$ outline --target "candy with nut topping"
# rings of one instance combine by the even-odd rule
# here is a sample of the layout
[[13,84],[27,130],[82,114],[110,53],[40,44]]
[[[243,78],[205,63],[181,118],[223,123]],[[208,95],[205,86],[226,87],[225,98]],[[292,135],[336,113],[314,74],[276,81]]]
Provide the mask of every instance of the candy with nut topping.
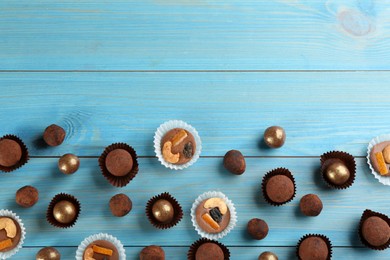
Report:
[[195,140],[192,134],[188,131],[184,129],[180,128],[174,128],[166,133],[163,138],[161,142],[162,146],[161,148],[163,157],[166,162],[174,164],[184,164],[190,161],[194,155],[196,149],[196,145]]
[[217,198],[210,198],[205,200],[200,203],[196,210],[196,218],[197,222],[201,229],[202,229],[206,232],[211,233],[218,233],[224,230],[228,225],[230,221],[230,211],[226,204],[224,200],[216,197]]
[[390,141],[387,141],[376,144],[371,150],[370,157],[371,164],[376,172],[383,176],[390,176],[390,170],[389,172],[390,164]]

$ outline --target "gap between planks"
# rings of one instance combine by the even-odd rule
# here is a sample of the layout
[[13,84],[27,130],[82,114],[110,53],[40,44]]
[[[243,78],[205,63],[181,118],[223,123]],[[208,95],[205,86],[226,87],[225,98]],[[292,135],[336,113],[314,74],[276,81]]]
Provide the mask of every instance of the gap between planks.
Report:
[[0,70],[0,73],[317,73],[321,72],[328,73],[338,73],[343,72],[347,73],[356,72],[390,72],[390,70],[382,69],[384,70],[326,70],[328,69],[320,70],[321,69],[313,70],[305,70],[300,70]]
[[[296,158],[305,159],[320,158],[320,156],[244,156],[244,158],[271,158],[269,159],[278,158]],[[46,159],[55,158],[59,158],[62,156],[29,156],[30,158],[39,159]],[[94,158],[98,158],[101,156],[78,156],[79,158],[86,159]],[[200,158],[224,158],[224,156],[200,156]],[[155,156],[137,156],[137,158],[158,158]],[[353,156],[356,158],[362,159],[366,158],[366,156]]]

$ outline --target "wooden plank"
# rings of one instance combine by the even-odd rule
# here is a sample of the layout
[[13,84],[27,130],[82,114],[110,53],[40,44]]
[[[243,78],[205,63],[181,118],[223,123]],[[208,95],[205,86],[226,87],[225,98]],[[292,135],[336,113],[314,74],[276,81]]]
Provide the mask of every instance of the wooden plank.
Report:
[[388,43],[390,8],[385,1],[375,0],[353,1],[299,1],[213,0],[125,1],[121,0],[111,1],[108,6],[105,1],[73,1],[59,2],[44,0],[37,2],[23,1],[1,1],[0,6],[0,50],[0,70],[323,70],[356,70],[389,69],[389,41]]
[[[153,136],[156,129],[161,123],[171,119],[181,119],[193,125],[199,132],[203,142],[202,156],[223,156],[229,149],[239,149],[247,156],[318,156],[329,150],[344,150],[356,156],[365,156],[367,144],[373,137],[388,132],[389,112],[390,104],[387,97],[390,72],[312,73],[267,73],[0,73],[1,105],[0,134],[17,134],[26,142],[33,156],[57,156],[70,152],[85,156],[99,156],[105,147],[114,142],[126,142],[132,145],[141,156],[154,156],[153,143]],[[266,149],[261,140],[263,132],[270,125],[280,125],[285,128],[288,136],[285,146],[280,149]],[[41,137],[43,130],[52,123],[62,125],[69,134],[63,145],[56,148],[49,148],[42,146]]]
[[[289,247],[230,247],[231,259],[257,260],[260,253],[264,251],[271,251],[278,255],[279,259],[295,259],[295,248]],[[364,248],[333,248],[333,259],[344,259],[348,260],[363,259],[368,259],[385,260],[389,258],[389,253],[386,251],[375,251]],[[167,259],[174,260],[179,260],[186,259],[186,255],[189,247],[163,247]],[[24,248],[16,255],[12,258],[17,260],[32,259],[40,248]],[[77,248],[75,247],[57,247],[64,259],[73,259]],[[134,260],[139,259],[139,253],[142,249],[142,247],[125,247],[127,259]]]
[[[189,213],[192,204],[196,197],[205,191],[216,190],[224,192],[235,204],[238,214],[238,225],[222,242],[229,246],[294,246],[302,235],[309,233],[326,234],[335,246],[361,246],[357,234],[357,226],[362,212],[367,208],[389,215],[388,200],[389,188],[378,183],[370,173],[364,159],[357,159],[357,177],[355,183],[350,189],[341,191],[327,189],[318,174],[319,158],[269,158],[265,159],[247,158],[247,171],[241,176],[235,176],[223,170],[221,158],[202,158],[193,166],[182,172],[173,172],[162,167],[156,159],[148,158],[140,159],[140,172],[130,184],[123,188],[115,188],[108,184],[100,173],[96,158],[82,159],[80,171],[71,176],[62,175],[57,168],[57,159],[48,158],[44,159],[34,159],[16,172],[1,174],[2,195],[0,199],[0,208],[10,209],[19,214],[26,226],[27,232],[26,246],[42,246],[50,243],[55,246],[75,246],[84,238],[92,233],[105,232],[110,233],[122,240],[126,246],[143,246],[152,242],[161,245],[189,245],[199,237],[192,226]],[[260,186],[263,175],[268,171],[277,167],[286,167],[293,172],[297,185],[297,196],[291,203],[280,207],[274,207],[267,204],[261,196]],[[150,197],[167,191],[176,197],[182,206],[185,214],[183,220],[174,228],[167,230],[156,230],[148,221],[145,215],[145,205]],[[61,192],[73,194],[80,200],[82,207],[81,215],[76,225],[72,228],[63,230],[52,227],[44,220],[47,206],[54,195]],[[133,202],[132,212],[124,218],[113,218],[108,208],[108,202],[111,196],[120,192],[129,195]],[[22,209],[14,203],[15,190],[25,185],[35,185],[40,192],[40,202],[30,209]],[[314,193],[319,195],[323,202],[324,208],[320,216],[313,218],[303,217],[299,211],[299,199],[307,193]],[[254,217],[262,218],[269,223],[270,231],[266,239],[259,241],[251,240],[245,232],[247,222]]]

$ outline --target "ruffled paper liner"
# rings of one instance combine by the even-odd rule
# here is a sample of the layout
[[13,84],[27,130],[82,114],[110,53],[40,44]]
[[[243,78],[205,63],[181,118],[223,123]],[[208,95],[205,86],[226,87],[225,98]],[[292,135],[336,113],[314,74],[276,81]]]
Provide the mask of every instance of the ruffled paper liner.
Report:
[[[47,221],[52,225],[59,228],[69,228],[73,226],[76,223],[81,210],[81,206],[79,201],[73,196],[68,194],[62,193],[61,193],[54,196],[49,205],[47,210],[46,217]],[[63,200],[68,201],[74,204],[77,211],[75,218],[71,223],[66,223],[68,224],[58,222],[54,217],[53,212],[54,206],[59,202]]]
[[370,155],[371,157],[371,151],[374,146],[378,144],[386,141],[390,141],[390,134],[384,134],[386,135],[381,135],[374,138],[369,142],[367,149],[367,162],[371,171],[371,172],[377,180],[381,183],[385,185],[390,186],[390,177],[388,176],[383,176],[376,172],[372,164],[371,165],[371,160]]
[[326,244],[328,248],[328,255],[327,260],[330,260],[332,256],[332,246],[331,242],[329,238],[321,234],[306,234],[300,239],[296,247],[296,256],[297,256],[299,260],[301,260],[301,258],[299,256],[299,248],[302,242],[306,239],[310,237],[319,237],[323,239]]
[[[182,208],[176,199],[167,192],[160,194],[151,198],[147,203],[146,208],[146,214],[151,224],[155,227],[159,229],[168,229],[178,224],[181,220],[183,216],[183,213]],[[169,223],[161,223],[154,218],[152,211],[153,204],[160,199],[164,199],[168,201],[172,204],[174,211],[174,216],[171,222]]]
[[98,233],[100,234],[95,234],[88,237],[84,239],[78,247],[77,251],[76,252],[76,260],[83,260],[84,253],[86,249],[89,245],[95,241],[99,240],[103,240],[107,241],[111,243],[115,246],[118,251],[119,256],[119,260],[126,260],[125,250],[123,245],[117,238],[105,233]]
[[[321,155],[320,161],[321,163],[321,174],[323,179],[327,184],[329,187],[337,189],[345,189],[351,187],[354,182],[356,174],[356,163],[354,157],[350,154],[345,152],[339,151],[331,151]],[[348,169],[350,173],[350,176],[348,180],[343,184],[339,185],[331,183],[327,178],[325,173],[328,166],[338,160],[342,161]]]
[[21,219],[14,213],[12,211],[5,209],[1,209],[0,212],[0,217],[7,217],[11,218],[16,221],[19,225],[20,226],[21,236],[19,242],[17,246],[11,250],[4,252],[0,252],[0,259],[7,259],[14,255],[21,249],[25,239],[26,231]]
[[[170,120],[160,125],[157,129],[154,136],[154,146],[156,155],[161,164],[168,168],[175,170],[181,170],[186,168],[190,166],[195,163],[198,159],[200,155],[202,147],[201,144],[201,140],[198,133],[195,128],[181,120]],[[184,129],[192,134],[194,138],[196,145],[196,149],[194,154],[190,161],[184,164],[173,164],[165,161],[162,154],[162,148],[161,141],[167,132],[175,128],[179,128]]]
[[0,165],[0,170],[4,172],[10,172],[15,170],[19,168],[25,164],[29,159],[29,155],[28,150],[26,146],[21,139],[14,135],[9,135],[9,134],[1,137],[0,140],[7,139],[8,139],[12,140],[16,142],[20,145],[22,152],[21,158],[19,161],[19,162],[12,166],[8,166],[10,167]]
[[[200,236],[204,238],[213,239],[211,240],[216,240],[220,239],[228,234],[236,225],[237,221],[237,217],[236,210],[232,201],[227,198],[223,193],[215,191],[209,191],[199,195],[193,204],[191,210],[191,220],[195,229]],[[210,198],[219,198],[223,199],[229,209],[230,213],[230,221],[228,225],[225,229],[218,233],[209,233],[204,231],[198,224],[196,218],[196,210],[199,205],[205,200]]]
[[384,245],[380,246],[374,246],[370,244],[369,243],[364,237],[362,233],[362,228],[364,221],[371,217],[375,216],[380,218],[387,222],[387,223],[390,227],[390,221],[389,217],[381,213],[372,211],[368,209],[366,209],[363,213],[359,224],[359,228],[358,231],[361,242],[367,247],[374,250],[383,250],[387,249],[390,245],[390,238]]
[[196,252],[200,246],[206,243],[212,243],[218,245],[222,250],[224,254],[224,260],[229,260],[230,258],[230,252],[228,248],[223,244],[217,241],[212,240],[205,238],[200,238],[191,245],[187,254],[187,259],[190,260],[196,260]]
[[[262,183],[262,191],[264,198],[270,205],[275,206],[280,206],[285,204],[293,200],[296,195],[296,187],[295,180],[292,174],[288,169],[280,167],[272,170],[267,173],[266,174],[263,178]],[[272,201],[269,197],[266,191],[266,186],[268,182],[268,180],[272,177],[276,176],[278,175],[283,175],[287,177],[291,180],[292,180],[294,187],[294,191],[293,195],[290,199],[285,202],[280,202],[282,203]]]
[[[101,171],[103,175],[108,181],[111,185],[118,187],[122,187],[127,185],[136,175],[138,173],[139,167],[137,159],[137,155],[135,150],[132,147],[125,143],[114,143],[105,148],[105,149],[99,158],[99,164]],[[106,167],[105,161],[108,154],[110,152],[117,149],[121,149],[125,150],[130,153],[131,156],[133,160],[133,166],[130,172],[124,176],[115,176],[110,173]]]

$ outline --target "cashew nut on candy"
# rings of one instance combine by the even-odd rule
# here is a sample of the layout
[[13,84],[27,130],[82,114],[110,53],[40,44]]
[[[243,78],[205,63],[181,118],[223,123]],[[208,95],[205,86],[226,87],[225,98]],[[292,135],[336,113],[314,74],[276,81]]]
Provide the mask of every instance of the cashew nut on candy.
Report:
[[95,258],[93,258],[94,252],[92,248],[88,248],[88,250],[87,248],[84,254],[84,258],[82,259],[87,260],[95,260]]
[[12,219],[8,218],[0,218],[0,230],[5,229],[8,238],[13,238],[15,237],[17,232],[17,228],[15,224]]
[[209,198],[204,204],[204,208],[209,209],[209,208],[213,208],[217,207],[220,211],[222,214],[226,214],[227,210],[227,206],[223,200],[219,198]]
[[165,141],[163,148],[163,152],[162,150],[164,160],[165,160],[170,163],[176,163],[178,162],[180,158],[180,154],[179,153],[173,154],[171,150],[172,148],[172,142],[168,141],[166,143]]

